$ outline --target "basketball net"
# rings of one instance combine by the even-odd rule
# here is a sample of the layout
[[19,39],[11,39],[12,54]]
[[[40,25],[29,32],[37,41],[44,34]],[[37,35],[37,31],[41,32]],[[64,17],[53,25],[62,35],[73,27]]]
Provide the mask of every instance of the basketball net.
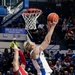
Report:
[[25,11],[23,11],[22,15],[25,22],[25,29],[29,30],[36,29],[36,21],[38,17],[42,14],[42,10],[35,8],[30,8]]

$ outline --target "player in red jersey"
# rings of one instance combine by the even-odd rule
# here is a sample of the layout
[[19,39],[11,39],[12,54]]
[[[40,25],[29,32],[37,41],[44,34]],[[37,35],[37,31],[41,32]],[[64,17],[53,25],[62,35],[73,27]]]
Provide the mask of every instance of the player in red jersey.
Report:
[[[19,50],[19,49],[14,43],[14,56],[12,64],[13,64],[13,75],[27,75],[29,74],[25,71],[26,61],[25,63],[25,58],[21,50]],[[19,54],[20,56],[21,63],[20,65],[19,58]]]

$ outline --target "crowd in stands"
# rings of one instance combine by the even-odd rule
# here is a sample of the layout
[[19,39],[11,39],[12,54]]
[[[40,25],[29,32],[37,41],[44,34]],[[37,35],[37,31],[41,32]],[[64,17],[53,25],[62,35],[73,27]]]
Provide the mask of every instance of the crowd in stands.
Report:
[[[73,47],[75,46],[70,47],[72,45],[74,45],[75,41],[74,42],[75,38],[75,17],[73,16],[74,17],[71,16],[67,18],[61,18],[60,16],[59,26],[58,24],[57,32],[61,40],[66,41],[64,42],[68,45],[65,46],[69,46],[67,48],[69,47],[74,49]],[[62,21],[62,19],[63,19],[63,20]],[[61,36],[61,34],[62,34],[62,35]]]
[[[51,69],[53,70],[52,75],[75,75],[75,55],[72,51],[71,49],[68,49],[66,53],[61,53],[61,51],[60,50],[56,50],[56,52],[52,50],[49,51],[49,53],[46,49],[45,51],[46,52],[44,52],[48,63]],[[14,49],[10,48],[10,52],[7,48],[5,48],[3,53],[0,52],[0,75],[13,75],[13,74],[12,70],[10,66],[12,65],[10,63],[11,59],[12,57],[13,59],[13,50]],[[28,51],[23,53],[26,55],[24,55],[26,60],[26,70],[29,74],[30,75],[36,75],[36,71],[30,59],[30,55]]]

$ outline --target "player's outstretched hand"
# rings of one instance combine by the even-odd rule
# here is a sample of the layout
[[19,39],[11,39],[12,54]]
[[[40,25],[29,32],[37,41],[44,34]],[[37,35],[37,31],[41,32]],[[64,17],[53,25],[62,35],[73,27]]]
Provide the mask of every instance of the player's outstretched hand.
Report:
[[46,26],[47,26],[48,31],[52,28],[50,27],[55,27],[56,26],[58,22],[53,21],[53,22],[48,21]]

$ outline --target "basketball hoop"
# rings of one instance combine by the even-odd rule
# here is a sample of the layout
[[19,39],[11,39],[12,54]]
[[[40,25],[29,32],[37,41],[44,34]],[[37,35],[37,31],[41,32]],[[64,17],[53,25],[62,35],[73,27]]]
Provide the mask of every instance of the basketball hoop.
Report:
[[25,11],[23,11],[22,15],[25,22],[25,28],[28,30],[36,29],[36,21],[38,17],[42,14],[42,10],[35,8],[30,8]]

